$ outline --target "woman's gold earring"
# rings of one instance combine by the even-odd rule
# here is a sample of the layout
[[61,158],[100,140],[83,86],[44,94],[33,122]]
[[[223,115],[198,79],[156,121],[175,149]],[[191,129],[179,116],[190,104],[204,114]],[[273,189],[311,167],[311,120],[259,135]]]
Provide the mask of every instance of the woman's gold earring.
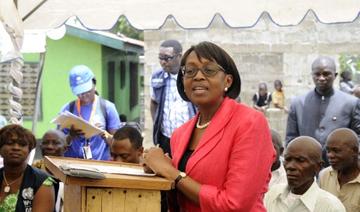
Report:
[[228,88],[226,86],[224,90],[226,93],[228,90]]

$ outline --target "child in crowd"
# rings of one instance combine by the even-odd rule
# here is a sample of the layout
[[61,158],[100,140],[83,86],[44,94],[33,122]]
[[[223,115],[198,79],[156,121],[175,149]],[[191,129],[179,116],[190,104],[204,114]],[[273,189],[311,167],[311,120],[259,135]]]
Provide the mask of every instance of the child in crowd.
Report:
[[271,94],[273,105],[276,108],[283,109],[287,112],[288,111],[285,105],[285,96],[282,88],[283,86],[281,81],[280,80],[276,80],[274,81],[274,85],[275,91]]
[[266,83],[262,82],[263,83],[259,83],[258,88],[258,92],[254,94],[253,99],[252,97],[253,103],[253,107],[257,110],[264,112],[265,112],[266,109],[269,108],[270,104],[272,100],[271,94],[267,91],[267,87]]
[[113,143],[112,141],[110,152],[111,150],[111,159],[114,161],[118,161],[130,163],[140,163],[140,157],[142,156],[143,150],[142,141],[143,143],[143,138],[140,133],[139,130],[134,127],[127,125],[124,126],[116,131],[113,137]]

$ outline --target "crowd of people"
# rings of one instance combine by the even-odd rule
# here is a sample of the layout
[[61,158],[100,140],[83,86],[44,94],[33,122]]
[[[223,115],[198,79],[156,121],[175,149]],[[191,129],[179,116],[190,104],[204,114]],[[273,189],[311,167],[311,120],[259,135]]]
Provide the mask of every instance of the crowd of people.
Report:
[[[241,86],[241,78],[233,59],[219,46],[210,42],[202,42],[192,46],[183,53],[181,44],[175,40],[166,40],[160,44],[159,53],[160,69],[153,72],[151,79],[151,101],[149,106],[154,123],[153,136],[154,148],[143,149],[143,137],[139,128],[129,125],[122,125],[114,104],[100,96],[96,90],[96,79],[91,69],[84,65],[74,66],[69,73],[69,85],[77,99],[64,105],[60,112],[67,111],[104,130],[102,134],[86,138],[83,131],[74,127],[51,129],[45,133],[41,140],[40,147],[43,156],[70,157],[97,160],[110,160],[143,165],[146,172],[152,172],[174,182],[174,190],[161,193],[161,211],[207,211],[280,212],[285,211],[346,212],[360,212],[360,172],[359,149],[360,121],[360,101],[356,96],[356,89],[347,73],[343,74],[339,91],[333,87],[337,73],[334,60],[330,57],[320,56],[312,63],[311,72],[315,87],[307,93],[292,100],[289,109],[286,105],[282,82],[274,80],[274,91],[270,93],[265,82],[259,83],[258,92],[254,94],[252,107],[238,102]],[[4,161],[4,167],[0,169],[0,211],[62,211],[64,185],[48,173],[42,159],[34,161],[32,166],[27,165],[27,157],[36,144],[35,136],[20,125],[8,124],[0,129],[0,153]],[[270,129],[264,113],[270,107],[278,108],[288,113],[286,137],[282,138],[276,130]]]

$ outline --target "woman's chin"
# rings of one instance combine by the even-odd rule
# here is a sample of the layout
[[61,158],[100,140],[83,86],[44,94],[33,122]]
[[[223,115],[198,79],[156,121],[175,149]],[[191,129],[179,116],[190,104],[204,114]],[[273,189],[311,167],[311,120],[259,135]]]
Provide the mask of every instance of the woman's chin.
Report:
[[4,165],[5,164],[9,166],[18,166],[23,164],[26,163],[26,160],[14,159],[10,160],[4,161]]
[[208,104],[209,101],[204,97],[195,96],[197,97],[192,96],[191,101],[191,102],[197,106],[201,105],[205,105]]

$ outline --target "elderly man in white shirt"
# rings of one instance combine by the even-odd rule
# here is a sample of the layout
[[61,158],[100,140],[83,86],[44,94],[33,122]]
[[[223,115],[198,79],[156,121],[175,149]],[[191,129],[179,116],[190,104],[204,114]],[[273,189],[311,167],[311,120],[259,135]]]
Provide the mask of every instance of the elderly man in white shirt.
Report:
[[284,184],[275,185],[266,193],[264,201],[268,212],[346,212],[345,208],[338,198],[331,194],[319,188],[315,180],[315,176],[319,173],[322,163],[322,149],[320,144],[313,138],[306,136],[299,136],[289,143],[284,155],[284,167],[286,171],[288,183]]

